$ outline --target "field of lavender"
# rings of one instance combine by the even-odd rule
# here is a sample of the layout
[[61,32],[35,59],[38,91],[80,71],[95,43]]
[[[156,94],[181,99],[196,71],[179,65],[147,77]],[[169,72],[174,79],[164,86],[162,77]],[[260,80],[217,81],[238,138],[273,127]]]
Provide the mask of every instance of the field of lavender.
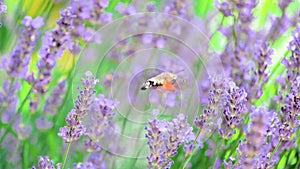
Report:
[[0,169],[65,169],[69,168],[82,169],[220,169],[300,169],[300,2],[289,0],[136,0],[0,0],[0,153]]

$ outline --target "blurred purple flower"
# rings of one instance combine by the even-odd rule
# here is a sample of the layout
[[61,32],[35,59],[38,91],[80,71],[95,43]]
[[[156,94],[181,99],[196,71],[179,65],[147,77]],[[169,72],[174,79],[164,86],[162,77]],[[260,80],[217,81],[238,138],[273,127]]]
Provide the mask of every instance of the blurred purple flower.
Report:
[[101,149],[100,144],[100,143],[104,136],[108,136],[109,138],[109,133],[113,133],[114,124],[112,123],[111,118],[116,114],[113,110],[117,107],[118,102],[111,99],[103,98],[105,97],[101,94],[96,98],[95,99],[91,108],[91,112],[87,115],[85,121],[87,122],[84,124],[87,129],[85,134],[90,138],[85,143],[87,150],[91,152],[96,152],[100,150]]
[[36,120],[36,127],[40,130],[45,130],[49,129],[53,127],[53,123],[48,121],[46,118],[46,117],[43,116],[39,118]]
[[21,116],[17,116],[17,118],[14,123],[13,127],[14,131],[16,131],[19,140],[24,140],[28,138],[29,138],[29,137],[31,133],[31,129],[32,130],[31,126],[27,124],[27,125],[22,122],[21,120]]
[[165,103],[165,107],[170,107],[171,108],[175,106],[176,106],[176,102],[177,96],[175,93],[168,93],[166,97]]
[[190,19],[190,15],[189,15],[188,11],[190,11],[189,7],[190,7],[187,2],[189,1],[181,0],[171,0],[169,1],[168,1],[166,5],[163,10],[165,10],[162,12],[167,13],[173,15],[175,15],[182,18],[186,19]]
[[130,6],[126,6],[121,2],[119,2],[115,8],[115,10],[119,12],[121,14],[125,16],[130,15],[137,13],[137,9],[133,6],[129,5]]
[[[6,13],[7,9],[7,7],[2,1],[2,0],[0,2],[0,15],[4,13]],[[2,23],[0,21],[0,29],[2,27]]]
[[161,49],[165,47],[165,42],[164,38],[160,37],[162,38],[158,38],[155,43],[157,48]]
[[262,167],[261,164],[261,160],[260,156],[266,151],[267,137],[268,128],[270,127],[270,115],[271,115],[266,108],[262,108],[256,109],[257,108],[252,108],[251,118],[252,122],[250,126],[250,132],[248,133],[247,134],[245,142],[241,142],[243,143],[238,147],[238,152],[239,152],[238,156],[239,160],[238,163],[237,168],[258,168]]
[[155,6],[154,3],[148,3],[146,6],[147,13],[148,12],[156,12],[157,11]]
[[80,163],[74,164],[74,169],[107,169],[106,163],[103,158],[103,155],[101,154],[92,154],[88,160],[88,161],[84,163]]
[[103,13],[100,17],[100,19],[99,20],[101,24],[109,23],[112,22],[112,13]]
[[279,6],[281,10],[285,10],[294,0],[280,0],[276,3],[278,3],[278,7]]
[[7,11],[7,7],[1,0],[0,2],[0,14],[5,13]]
[[220,3],[219,1],[215,1],[215,5],[218,9],[225,17],[234,16],[233,11],[233,6],[232,4],[225,1],[225,2]]
[[[268,43],[258,42],[256,45],[256,51],[254,54],[255,66],[254,66],[250,68],[254,75],[249,75],[249,79],[246,79],[249,81],[248,94],[249,94],[248,98],[252,100],[258,99],[262,96],[263,92],[262,89],[262,85],[266,83],[269,79],[270,74],[267,69],[270,64],[271,66],[271,56],[273,55],[274,51],[274,50],[270,48],[270,44]],[[250,70],[249,73],[250,74]]]
[[74,164],[74,169],[98,169],[98,167],[94,166],[93,163],[89,162],[84,162],[86,163],[78,163]]
[[24,26],[21,31],[21,36],[19,37],[19,41],[12,53],[10,54],[10,58],[5,58],[3,61],[3,67],[9,76],[13,77],[14,78],[26,78],[27,76],[30,61],[32,52],[35,50],[36,44],[39,37],[39,30],[43,25],[43,18],[39,17],[33,19],[29,16],[26,16],[22,21],[22,25]]
[[66,83],[66,81],[64,80],[58,83],[58,84],[53,90],[50,96],[47,98],[46,103],[43,110],[45,114],[43,115],[48,116],[52,116],[56,115],[58,110],[57,110],[61,105],[64,97],[66,93],[65,87]]
[[142,35],[142,40],[143,44],[151,44],[153,41],[153,35],[151,34],[146,34]]
[[5,110],[3,114],[0,114],[2,116],[1,118],[3,123],[9,123],[12,119],[14,115],[15,115],[17,110],[17,106],[19,101],[18,97],[16,96],[17,92],[21,89],[21,84],[17,82],[18,83],[14,83],[11,81],[5,81],[3,85],[3,89],[4,90],[0,91],[0,110]]
[[[38,169],[60,169],[61,167],[61,163],[59,163],[55,165],[53,161],[48,158],[50,157],[46,156],[39,156],[38,161]],[[35,165],[34,167],[33,165],[32,169],[36,169]]]
[[[1,145],[1,147],[5,149],[5,151],[11,152],[9,153],[11,154],[7,156],[0,160],[3,160],[3,162],[12,163],[16,163],[16,164],[20,162],[22,158],[21,155],[22,147],[18,146],[19,142],[18,138],[17,138],[11,134],[8,134]],[[0,135],[2,135],[3,134],[0,129]]]
[[34,90],[38,93],[44,94],[48,89],[45,87],[50,83],[52,76],[52,70],[56,63],[56,58],[61,57],[64,51],[68,48],[70,49],[73,43],[71,38],[69,34],[72,29],[73,25],[73,20],[75,16],[72,14],[69,8],[61,11],[61,18],[57,22],[57,28],[51,32],[47,32],[43,38],[43,43],[41,47],[39,55],[40,59],[37,64],[38,70],[38,75],[36,79],[32,73],[28,78],[28,82],[34,85]]

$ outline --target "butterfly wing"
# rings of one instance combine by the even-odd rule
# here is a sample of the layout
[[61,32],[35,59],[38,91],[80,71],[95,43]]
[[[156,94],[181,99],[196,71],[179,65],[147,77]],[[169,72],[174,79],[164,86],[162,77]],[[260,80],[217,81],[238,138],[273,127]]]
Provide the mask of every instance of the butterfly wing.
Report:
[[171,91],[175,91],[176,89],[172,82],[164,82],[163,84],[163,88],[166,90]]

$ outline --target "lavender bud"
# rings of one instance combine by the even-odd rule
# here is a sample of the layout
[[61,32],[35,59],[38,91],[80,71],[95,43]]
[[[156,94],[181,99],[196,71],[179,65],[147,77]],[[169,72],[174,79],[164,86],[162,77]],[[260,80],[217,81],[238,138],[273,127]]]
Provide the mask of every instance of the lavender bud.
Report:
[[233,11],[233,6],[232,4],[227,2],[222,2],[220,5],[220,2],[216,1],[216,5],[215,3],[216,6],[219,10],[225,17],[234,16]]

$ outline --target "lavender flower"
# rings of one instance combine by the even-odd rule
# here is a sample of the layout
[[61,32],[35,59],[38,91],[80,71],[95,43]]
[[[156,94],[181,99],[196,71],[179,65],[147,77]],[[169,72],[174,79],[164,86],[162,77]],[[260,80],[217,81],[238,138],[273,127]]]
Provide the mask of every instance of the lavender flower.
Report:
[[[3,4],[2,0],[0,2],[0,15],[4,13],[6,13],[7,9],[7,6]],[[2,23],[0,21],[0,29],[2,27]]]
[[49,129],[53,127],[53,123],[48,121],[46,117],[43,116],[39,118],[36,120],[36,127],[40,130],[45,130]]
[[263,92],[262,89],[262,85],[266,83],[269,79],[270,74],[267,70],[267,68],[270,64],[271,66],[271,56],[273,55],[274,51],[275,50],[271,49],[269,43],[261,43],[261,42],[257,44],[257,50],[255,53],[254,58],[257,64],[252,69],[253,74],[249,80],[250,82],[249,81],[248,93],[250,93],[249,96],[250,99],[258,99],[262,96]]
[[287,7],[294,1],[292,0],[279,0],[278,3],[279,8],[282,10],[282,15],[280,16],[271,18],[272,24],[269,31],[267,32],[269,32],[266,37],[266,39],[269,39],[274,40],[278,38],[290,28],[296,26],[297,26],[297,18],[299,17],[297,13],[296,13],[291,16],[288,13]]
[[58,28],[50,32],[46,33],[46,34],[43,38],[43,42],[42,46],[40,50],[40,58],[41,58],[38,62],[37,66],[39,71],[37,76],[39,77],[35,78],[32,73],[27,79],[30,83],[34,85],[35,92],[42,93],[42,94],[46,92],[47,90],[46,86],[50,83],[52,74],[51,72],[54,67],[56,62],[56,58],[61,56],[66,49],[68,48],[72,51],[74,47],[69,31],[72,30],[72,25],[73,19],[75,16],[70,12],[70,8],[65,10],[61,11],[61,19],[57,22]]
[[148,12],[156,12],[157,11],[154,3],[148,3],[146,6],[147,13]]
[[190,14],[189,16],[188,11],[190,11],[189,6],[185,0],[170,0],[166,6],[164,8],[164,12],[169,14],[178,16],[186,19],[190,19]]
[[5,5],[4,4],[1,0],[0,2],[0,14],[5,13],[7,10],[7,6]]
[[110,118],[116,114],[113,111],[118,103],[119,102],[117,102],[113,100],[104,98],[104,97],[101,93],[94,101],[91,109],[93,110],[87,115],[87,119],[85,119],[86,123],[85,125],[87,129],[86,134],[89,138],[85,143],[87,150],[93,152],[99,151],[101,147],[99,145],[104,136],[109,138],[110,134],[108,133],[113,133],[114,126]]
[[83,38],[83,40],[89,43],[94,43],[94,42],[98,43],[100,42],[98,37],[95,31],[82,24],[82,22],[88,22],[91,24],[95,25],[104,24],[108,23],[112,21],[112,14],[110,13],[104,12],[104,9],[109,6],[108,5],[109,1],[107,0],[98,2],[98,1],[91,0],[85,1],[75,0],[71,2],[70,7],[72,14],[75,16],[73,20],[73,29],[74,30],[70,31],[71,35],[74,39],[78,39],[79,37]]
[[137,9],[133,6],[126,6],[126,8],[122,2],[119,2],[116,7],[115,10],[119,12],[121,14],[126,16],[127,15],[131,15],[137,12]]
[[28,138],[29,138],[30,134],[31,134],[31,130],[32,130],[30,125],[28,125],[24,124],[21,120],[21,116],[17,116],[17,118],[15,122],[14,123],[13,128],[16,132],[18,136],[19,141],[20,140],[24,140]]
[[285,10],[289,5],[289,4],[293,2],[293,0],[279,0],[278,2],[278,6],[279,6],[281,10]]
[[243,116],[247,113],[247,103],[246,105],[247,99],[247,94],[244,89],[241,89],[235,85],[235,83],[231,81],[229,81],[227,87],[226,85],[224,89],[225,91],[225,98],[224,109],[223,113],[224,119],[223,124],[226,124],[225,128],[220,128],[220,132],[223,137],[228,138],[232,135],[234,131],[232,131],[233,129],[241,127],[241,121],[243,120]]
[[93,163],[89,162],[84,162],[86,163],[80,163],[74,164],[74,169],[98,169],[98,167],[94,166]]
[[297,28],[293,33],[293,39],[290,43],[288,48],[292,53],[288,61],[285,57],[283,63],[286,68],[287,74],[286,81],[289,82],[289,88],[282,87],[284,88],[282,89],[287,91],[287,92],[283,105],[281,106],[281,110],[279,114],[280,118],[279,133],[280,138],[284,141],[285,141],[289,142],[293,135],[296,131],[300,124],[300,122],[298,118],[299,117],[300,107],[300,97],[299,99],[300,91],[300,59],[299,61],[300,54],[299,49],[300,51],[300,28]]
[[299,61],[300,53],[300,27],[298,27],[292,32],[293,38],[293,39],[289,44],[288,48],[292,53],[288,61],[286,57],[283,61],[283,63],[287,69],[287,80],[290,81],[290,82],[295,80],[300,74],[300,59]]
[[102,21],[106,21],[110,22],[111,20],[109,19],[111,15],[112,14],[104,12],[104,9],[108,7],[109,2],[108,0],[100,1],[89,0],[84,2],[79,0],[75,0],[71,2],[70,6],[73,14],[74,14],[77,16],[79,16],[74,20],[74,24],[77,26],[80,25],[79,21],[87,21],[95,25],[101,23],[99,24],[108,23]]
[[86,78],[82,80],[82,84],[84,88],[82,91],[79,87],[78,89],[80,94],[79,94],[78,98],[75,102],[75,107],[69,113],[66,118],[67,126],[60,128],[60,132],[57,134],[62,137],[64,141],[68,143],[73,142],[77,140],[83,135],[85,134],[86,130],[86,129],[82,124],[83,117],[87,114],[88,111],[90,111],[90,107],[93,101],[93,99],[95,92],[94,88],[99,81],[99,80],[94,77],[91,72],[86,72]]
[[[33,73],[27,80],[34,85],[34,89],[39,93],[45,93],[47,90],[46,86],[50,83],[51,79],[51,72],[54,67],[56,63],[56,59],[62,55],[65,50],[69,50],[73,53],[78,53],[80,49],[78,44],[74,42],[82,38],[88,42],[92,42],[92,36],[95,32],[91,30],[90,31],[82,24],[85,20],[91,23],[91,24],[111,22],[110,14],[103,12],[104,8],[108,7],[108,2],[107,0],[99,2],[92,0],[88,1],[84,1],[73,0],[69,7],[60,12],[61,18],[57,22],[57,28],[52,31],[47,33],[43,38],[43,44],[40,51],[40,59],[38,63],[38,67],[39,71],[37,78],[34,78]],[[93,40],[98,41],[98,38]]]
[[[247,111],[247,94],[244,89],[239,89],[234,82],[229,79],[217,80],[219,79],[212,79],[212,88],[209,92],[209,101],[207,106],[203,114],[196,118],[194,122],[196,126],[200,129],[206,128],[205,130],[213,128],[217,123],[220,134],[223,138],[228,139],[235,133],[235,129],[241,127],[241,122],[243,118]],[[219,113],[220,115],[222,111],[223,118],[219,118]],[[215,120],[218,119],[218,121]],[[212,131],[207,131],[210,132]]]
[[250,126],[250,132],[248,133],[247,134],[245,142],[242,143],[238,148],[239,155],[238,156],[239,161],[237,167],[238,168],[258,168],[263,167],[261,163],[261,159],[260,156],[266,151],[267,139],[267,132],[271,122],[269,118],[270,117],[270,113],[265,109],[267,108],[261,108],[257,109],[253,108],[251,115],[251,118],[252,122]]
[[53,116],[57,114],[57,108],[61,106],[66,90],[65,92],[65,85],[66,81],[64,80],[63,80],[56,86],[52,92],[51,96],[49,96],[43,109],[45,114],[48,115]]
[[[38,168],[41,169],[60,169],[61,167],[61,163],[58,163],[56,166],[56,168],[53,161],[48,158],[50,157],[46,156],[39,156],[38,161]],[[35,165],[34,167],[33,165],[32,169],[36,169]]]
[[[5,149],[5,151],[11,152],[15,152],[16,153],[12,153],[8,156],[2,158],[3,162],[12,163],[18,163],[22,160],[21,153],[22,150],[20,146],[18,146],[19,142],[18,138],[17,138],[11,134],[8,134],[1,145],[1,147]],[[0,130],[0,135],[3,135],[3,130]]]
[[83,163],[80,163],[74,164],[74,169],[106,169],[108,168],[105,160],[104,155],[100,154],[92,154],[89,158],[87,162]]
[[274,114],[271,121],[272,123],[268,129],[268,136],[270,141],[268,143],[265,147],[264,153],[261,154],[261,158],[260,167],[266,167],[271,166],[279,162],[279,155],[285,150],[291,149],[296,146],[296,139],[295,134],[300,124],[300,120],[298,119],[300,110],[299,96],[300,94],[300,80],[299,73],[300,75],[299,66],[299,50],[299,27],[293,33],[293,39],[290,43],[288,48],[292,53],[289,59],[286,58],[282,61],[286,68],[286,77],[281,77],[281,85],[282,89],[280,94],[284,94],[283,96],[277,97],[278,104],[280,104],[280,111],[276,114]]
[[257,5],[256,0],[250,0],[248,1],[239,1],[235,4],[237,8],[238,14],[239,12],[238,18],[243,24],[247,24],[251,23],[254,17],[252,11],[256,6]]
[[17,106],[19,101],[18,97],[16,96],[17,92],[21,89],[21,84],[17,82],[18,83],[14,83],[11,81],[6,81],[3,85],[3,89],[4,90],[0,91],[0,107],[1,113],[2,113],[3,110],[4,112],[3,114],[0,114],[2,119],[3,124],[4,123],[8,123],[11,121],[17,110]]
[[220,5],[220,1],[219,3],[217,0],[215,5],[218,9],[225,17],[234,16],[233,13],[233,6],[232,4],[227,2],[222,2]]
[[9,60],[5,59],[3,62],[3,66],[8,75],[15,78],[26,78],[28,70],[30,59],[30,57],[36,46],[37,41],[39,36],[38,32],[39,30],[43,25],[43,19],[40,17],[33,19],[29,16],[27,16],[23,19],[22,23],[24,27],[21,34],[20,40],[16,47],[11,54]]
[[171,159],[171,157],[175,156],[180,145],[191,143],[195,139],[195,135],[192,131],[192,127],[187,123],[186,115],[180,114],[172,122],[168,122],[164,120],[158,121],[155,115],[153,120],[149,122],[150,127],[144,127],[147,131],[146,137],[149,141],[147,143],[150,149],[150,155],[146,157],[151,168],[170,168],[174,162]]

